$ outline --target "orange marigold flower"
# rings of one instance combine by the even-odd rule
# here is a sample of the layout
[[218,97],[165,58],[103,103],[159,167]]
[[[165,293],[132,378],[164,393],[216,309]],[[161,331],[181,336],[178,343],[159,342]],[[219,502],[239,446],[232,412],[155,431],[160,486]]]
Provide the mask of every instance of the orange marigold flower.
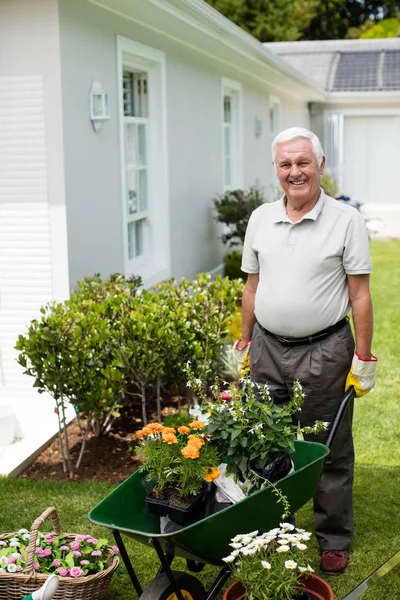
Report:
[[220,471],[218,468],[214,467],[210,467],[206,469],[206,472],[204,478],[206,481],[211,482],[218,477],[219,477],[220,473]]
[[202,422],[197,420],[193,420],[189,425],[189,427],[196,430],[200,430],[205,428],[205,424]]
[[194,446],[189,444],[181,450],[182,455],[186,458],[188,458],[195,459],[199,457],[199,450]]
[[180,426],[178,429],[178,432],[184,435],[186,435],[190,433],[190,429],[188,427],[184,426]]
[[163,429],[163,426],[160,424],[156,422],[155,423],[151,423],[147,425],[145,429],[148,429],[149,432],[153,433],[164,430]]
[[176,437],[173,433],[164,433],[162,436],[163,441],[169,444],[175,444],[179,443],[178,439]]
[[146,436],[146,432],[143,429],[141,430],[136,431],[136,435],[138,438],[142,438],[145,434]]
[[194,434],[191,434],[189,437],[188,441],[188,445],[192,445],[200,449],[205,443],[204,439]]
[[169,427],[161,426],[160,432],[163,434],[176,434],[176,432],[175,428],[171,427]]

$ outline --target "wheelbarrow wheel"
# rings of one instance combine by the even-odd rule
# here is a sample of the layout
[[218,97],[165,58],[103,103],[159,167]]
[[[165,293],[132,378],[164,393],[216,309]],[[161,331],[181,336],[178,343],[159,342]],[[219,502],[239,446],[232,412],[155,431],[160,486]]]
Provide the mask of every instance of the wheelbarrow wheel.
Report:
[[[147,586],[140,597],[140,600],[178,600],[177,596],[170,581],[165,573],[161,573]],[[180,571],[173,571],[174,577],[180,589],[185,600],[206,600],[206,593],[202,584],[197,578],[190,574]]]

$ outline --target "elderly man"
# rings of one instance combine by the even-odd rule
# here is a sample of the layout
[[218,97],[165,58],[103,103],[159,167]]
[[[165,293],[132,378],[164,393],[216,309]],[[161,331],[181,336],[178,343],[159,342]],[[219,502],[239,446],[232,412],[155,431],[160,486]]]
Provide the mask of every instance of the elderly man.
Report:
[[[325,162],[320,141],[310,130],[296,127],[281,132],[272,143],[273,160],[284,195],[280,201],[263,205],[254,211],[249,221],[243,251],[242,270],[248,274],[242,300],[242,338],[235,344],[238,352],[250,347],[250,368],[252,381],[269,384],[274,401],[280,403],[288,402],[293,380],[298,379],[304,388],[305,400],[300,417],[302,425],[312,424],[316,419],[331,422],[347,388],[353,384],[359,397],[374,387],[376,359],[371,353],[372,331],[372,305],[369,287],[370,261],[368,236],[364,220],[358,211],[326,195],[319,185]],[[314,499],[315,532],[322,551],[321,568],[324,573],[338,574],[346,568],[353,530],[352,495],[354,456],[352,436],[352,407],[351,405],[333,445]],[[355,332],[355,345],[347,315],[351,309]],[[322,434],[313,440],[323,442],[328,434]]]

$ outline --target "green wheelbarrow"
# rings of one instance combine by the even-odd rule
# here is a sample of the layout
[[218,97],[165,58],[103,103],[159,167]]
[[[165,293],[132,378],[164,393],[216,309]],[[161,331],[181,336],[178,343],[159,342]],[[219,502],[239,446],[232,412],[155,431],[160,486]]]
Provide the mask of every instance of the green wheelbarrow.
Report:
[[[240,501],[201,519],[190,525],[169,533],[160,533],[160,519],[149,512],[145,498],[152,488],[142,473],[135,472],[89,512],[89,518],[93,523],[106,527],[112,532],[133,585],[141,600],[214,600],[232,572],[222,560],[229,552],[229,543],[236,534],[254,530],[267,531],[277,526],[282,519],[282,507],[270,487],[266,487]],[[274,483],[288,499],[293,513],[311,499],[317,487],[332,442],[348,404],[355,396],[352,388],[345,395],[329,434],[326,444],[304,441],[295,441],[295,451],[291,456],[295,471]],[[143,590],[139,582],[123,542],[121,533],[146,545],[152,544],[160,561],[160,567],[154,580]],[[172,571],[171,566],[174,557],[186,558],[188,570],[197,573],[207,564],[222,567],[210,589],[206,592],[201,583],[194,575],[181,571]]]

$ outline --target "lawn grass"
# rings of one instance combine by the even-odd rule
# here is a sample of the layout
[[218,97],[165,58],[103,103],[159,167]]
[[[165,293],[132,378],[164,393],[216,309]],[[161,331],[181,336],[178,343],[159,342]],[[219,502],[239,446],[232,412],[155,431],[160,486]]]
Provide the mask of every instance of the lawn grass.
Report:
[[[373,351],[379,358],[378,382],[374,391],[364,398],[356,401],[354,428],[356,451],[356,467],[354,493],[354,501],[356,528],[349,567],[343,576],[327,578],[335,593],[335,600],[342,600],[352,589],[400,548],[400,420],[397,396],[400,385],[400,367],[398,362],[400,333],[400,241],[374,241],[372,245],[373,265],[372,288],[375,313],[375,331]],[[41,482],[4,478],[0,482],[0,531],[4,532],[30,526],[33,520],[48,506],[56,506],[60,516],[61,526],[65,532],[88,533],[98,536],[107,536],[103,529],[90,524],[87,513],[114,488],[111,484],[97,482],[75,483]],[[158,567],[155,553],[151,548],[125,538],[128,551],[140,581],[145,584],[153,578]],[[396,567],[363,596],[366,600],[396,599],[400,597],[400,568]],[[125,569],[122,565],[112,580],[106,599],[130,600],[136,597]],[[312,507],[310,502],[296,514],[298,525],[312,531],[313,527]],[[209,585],[217,569],[209,566],[198,576],[205,585]],[[314,539],[310,545],[311,564],[318,565],[319,553]],[[185,569],[184,561],[177,559],[175,568]],[[48,531],[51,527],[49,522],[42,530]]]

